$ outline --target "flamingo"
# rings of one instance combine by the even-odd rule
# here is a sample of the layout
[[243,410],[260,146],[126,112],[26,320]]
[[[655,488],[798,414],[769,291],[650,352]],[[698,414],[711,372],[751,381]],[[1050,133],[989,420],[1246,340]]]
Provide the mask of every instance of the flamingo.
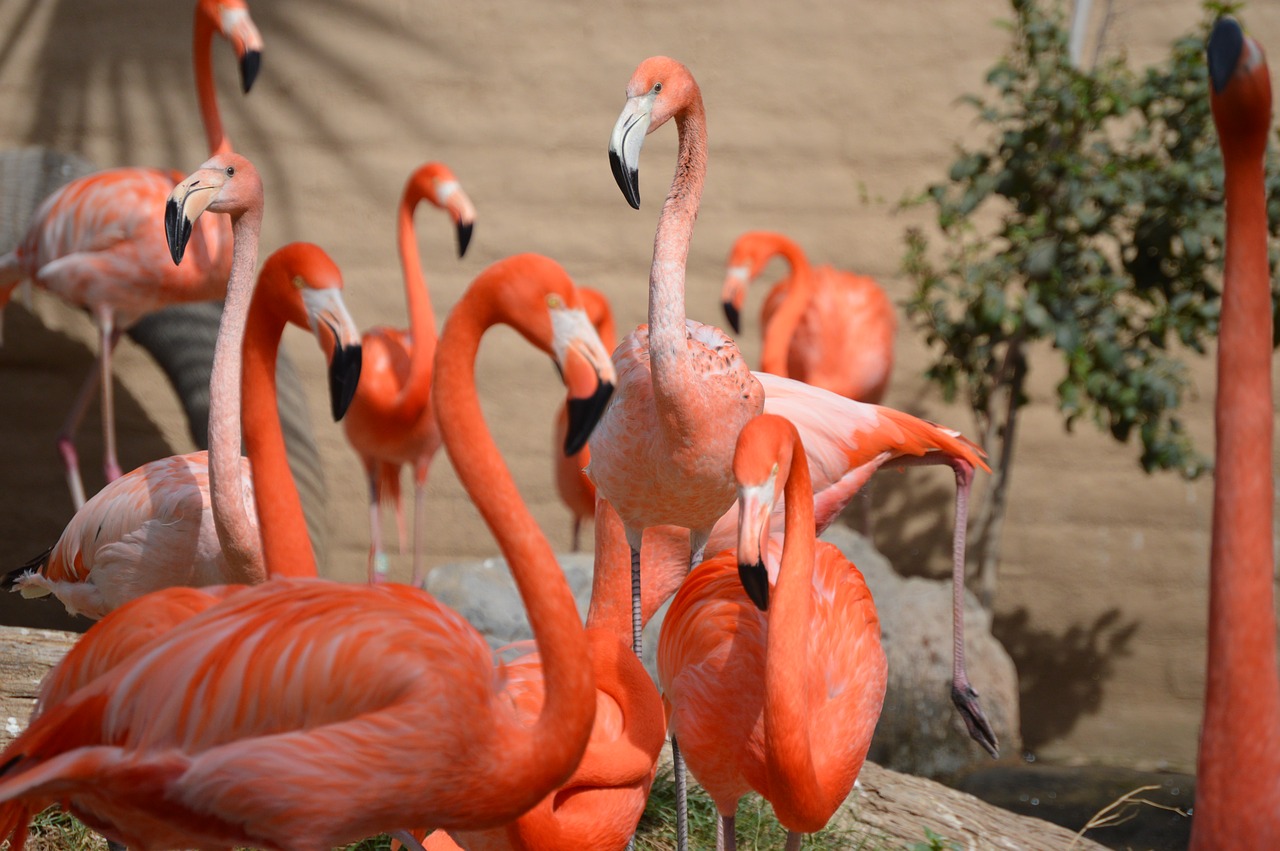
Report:
[[[874,603],[860,572],[833,545],[816,541],[807,459],[795,426],[783,418],[766,414],[749,422],[739,436],[734,464],[740,517],[737,552],[727,551],[695,568],[677,593],[664,621],[658,651],[659,674],[673,734],[679,737],[688,765],[715,803],[720,816],[719,848],[734,849],[734,816],[740,796],[753,789],[769,800],[788,833],[786,849],[799,849],[801,834],[820,830],[848,795],[864,761],[881,710],[887,682],[887,667]],[[781,567],[777,570],[773,602],[766,615],[748,598],[738,571],[763,571],[773,502],[784,486],[788,497]]]
[[[619,851],[627,847],[644,810],[666,732],[664,706],[653,681],[630,647],[630,558],[619,518],[606,501],[596,501],[596,559],[586,633],[591,646],[591,662],[597,690],[595,723],[582,760],[568,780],[510,825],[481,832],[432,833],[422,844],[426,851],[511,851],[556,851],[573,848]],[[527,653],[507,664],[506,672],[517,707],[531,722],[543,700],[544,676],[537,653]],[[648,574],[643,619],[646,623],[658,609],[658,600],[670,596],[661,588],[651,587],[664,576],[678,584],[684,573],[682,569],[672,574]],[[499,650],[495,655],[508,656],[518,645]]]
[[1210,566],[1207,680],[1197,766],[1197,783],[1191,849],[1280,847],[1280,684],[1277,679],[1276,623],[1273,594],[1273,524],[1271,360],[1272,323],[1268,263],[1264,159],[1271,123],[1271,80],[1263,49],[1233,18],[1218,19],[1207,43],[1212,108],[1225,168],[1226,234],[1215,420],[1217,445]]
[[345,423],[346,437],[363,462],[369,482],[371,541],[369,561],[369,582],[382,581],[387,573],[387,559],[383,551],[379,502],[385,498],[394,504],[398,521],[402,517],[399,483],[401,465],[412,466],[415,484],[415,509],[412,583],[420,586],[424,580],[425,487],[430,463],[440,446],[440,434],[430,404],[432,365],[436,344],[435,321],[422,269],[413,221],[417,204],[424,199],[449,213],[457,233],[459,257],[465,255],[475,219],[475,208],[450,170],[436,161],[420,166],[406,182],[398,212],[397,236],[410,323],[407,331],[382,326],[368,330],[362,340],[365,356],[362,376]]
[[[572,514],[572,551],[579,551],[581,526],[583,521],[593,517],[596,509],[596,495],[595,486],[584,472],[590,461],[590,451],[587,447],[568,457],[560,450],[566,433],[568,421],[568,405],[559,408],[553,434],[553,473],[558,494]],[[615,322],[607,299],[602,292],[586,287],[578,287],[579,297],[605,348],[612,352],[616,342]]]
[[776,232],[754,231],[741,235],[730,250],[722,293],[724,312],[735,334],[740,332],[740,315],[747,288],[773,257],[782,256],[791,268],[789,277],[772,288],[761,311],[764,336],[761,357],[761,371],[804,381],[858,401],[880,403],[887,389],[893,362],[893,348],[897,319],[891,302],[874,279],[826,266],[812,268],[796,241]]
[[[243,494],[256,505],[248,521],[263,530],[264,545],[254,547],[253,559],[243,565],[233,565],[222,551],[213,524],[209,484],[210,457],[221,450],[239,455],[240,435],[226,446],[152,461],[109,483],[78,511],[37,569],[27,569],[12,583],[26,598],[54,594],[71,612],[97,619],[125,602],[164,587],[256,583],[266,578],[268,564],[286,565],[307,575],[316,575],[315,559],[288,464],[276,401],[275,368],[281,334],[286,322],[311,330],[329,355],[333,415],[340,420],[361,367],[357,330],[341,299],[342,277],[337,267],[323,250],[311,243],[292,243],[273,253],[263,265],[249,310],[244,347],[244,438],[248,456],[239,462]],[[277,531],[273,538],[265,533],[268,525]]]
[[[0,832],[20,851],[31,811],[51,799],[63,800],[85,821],[117,841],[139,846],[225,847],[234,844],[273,849],[325,849],[380,832],[423,823],[451,830],[482,829],[509,822],[566,779],[582,757],[596,712],[588,646],[570,590],[547,542],[523,503],[483,421],[474,378],[475,357],[485,329],[502,321],[512,325],[556,361],[575,401],[568,448],[575,451],[585,439],[612,391],[613,367],[585,316],[575,308],[572,284],[557,263],[531,254],[495,262],[481,273],[450,316],[438,345],[435,394],[444,445],[459,476],[497,539],[525,601],[545,674],[545,702],[532,726],[519,716],[484,639],[465,620],[417,588],[392,584],[353,586],[312,579],[283,579],[240,590],[182,623],[40,715],[0,756]],[[228,181],[178,205],[170,222],[189,231],[182,211],[205,203],[226,210]],[[245,285],[234,269],[228,299]],[[215,501],[228,497],[215,474]]]
[[627,336],[613,354],[619,381],[616,397],[592,437],[589,478],[622,519],[631,552],[633,578],[633,646],[638,656],[642,650],[639,608],[640,558],[645,528],[668,525],[689,529],[690,566],[699,562],[716,521],[731,507],[735,497],[731,466],[734,442],[743,425],[763,410],[764,392],[732,340],[718,328],[687,320],[684,303],[685,263],[704,182],[707,157],[705,115],[701,92],[687,66],[660,55],[641,62],[626,87],[627,100],[609,141],[610,161],[617,184],[632,207],[639,209],[638,158],[646,136],[674,117],[678,133],[677,168],[658,223],[649,282],[648,322]]
[[[117,455],[110,356],[122,332],[143,316],[175,303],[221,299],[225,293],[231,261],[230,228],[222,217],[207,217],[193,238],[193,262],[176,269],[168,260],[163,235],[158,227],[168,195],[183,174],[169,170],[130,167],[103,170],[70,182],[42,202],[19,245],[0,259],[0,313],[18,284],[27,279],[88,311],[99,328],[100,352],[56,438],[75,509],[84,507],[85,495],[74,438],[84,414],[101,382],[105,478],[110,483],[122,474]],[[193,57],[200,111],[211,156],[232,150],[218,112],[211,60],[212,37],[215,31],[230,42],[238,58],[243,89],[247,94],[260,68],[262,40],[243,0],[198,0],[195,11]]]

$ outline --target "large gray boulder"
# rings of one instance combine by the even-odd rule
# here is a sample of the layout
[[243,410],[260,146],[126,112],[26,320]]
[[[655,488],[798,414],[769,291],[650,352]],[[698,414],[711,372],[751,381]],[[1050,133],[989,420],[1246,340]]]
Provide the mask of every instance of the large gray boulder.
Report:
[[[884,705],[868,758],[897,771],[935,778],[950,776],[975,763],[990,763],[990,757],[968,736],[962,719],[950,701],[952,652],[951,581],[902,577],[863,536],[839,524],[830,527],[821,537],[838,547],[861,571],[874,598],[881,623],[882,639],[888,661],[888,686]],[[966,667],[970,682],[980,695],[980,702],[998,738],[1002,755],[1019,753],[1021,748],[1018,681],[1013,660],[991,633],[991,618],[972,593],[966,593],[964,619]]]
[[[859,567],[871,589],[880,618],[889,671],[887,695],[868,758],[898,771],[930,777],[946,777],[991,759],[969,736],[948,695],[951,675],[951,590],[949,582],[903,577],[861,535],[837,524],[822,535]],[[482,561],[454,563],[435,568],[428,577],[427,590],[466,617],[496,648],[531,637],[525,613],[506,564],[500,557]],[[1011,659],[991,633],[990,617],[970,593],[966,595],[965,638],[968,674],[1006,754],[1020,751],[1019,706],[1016,673]],[[590,598],[593,558],[588,554],[566,554],[558,557],[584,618]],[[644,655],[645,666],[656,680],[656,651],[665,605],[646,627]]]

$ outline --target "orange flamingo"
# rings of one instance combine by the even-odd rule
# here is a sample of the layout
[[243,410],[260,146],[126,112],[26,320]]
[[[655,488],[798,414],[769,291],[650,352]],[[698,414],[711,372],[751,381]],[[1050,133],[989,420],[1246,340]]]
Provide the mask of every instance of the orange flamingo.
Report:
[[[746,424],[738,439],[734,469],[739,491],[740,520],[737,553],[727,551],[697,567],[680,588],[663,623],[658,658],[660,680],[670,711],[670,723],[691,769],[717,805],[724,848],[734,849],[734,816],[740,796],[753,789],[768,799],[788,832],[787,849],[799,849],[801,834],[819,831],[849,794],[867,753],[885,694],[887,670],[876,609],[861,574],[834,546],[816,540],[807,460],[796,428],[785,419],[766,414]],[[784,486],[788,495],[782,559],[770,608],[766,616],[748,598],[738,572],[764,572],[772,504]]]
[[[85,411],[101,383],[105,478],[108,483],[121,475],[116,446],[110,357],[121,333],[143,316],[174,303],[220,299],[225,294],[231,260],[230,229],[222,217],[207,217],[193,238],[193,262],[176,269],[168,260],[164,239],[158,227],[168,195],[183,174],[174,171],[145,168],[117,168],[97,172],[68,183],[41,204],[20,244],[0,259],[0,312],[19,283],[27,279],[89,312],[98,326],[100,338],[99,354],[56,438],[76,510],[86,503],[74,438]],[[198,0],[195,13],[193,55],[198,99],[211,155],[232,150],[218,114],[210,51],[214,32],[230,41],[239,60],[243,90],[248,93],[260,66],[262,40],[243,0]]]
[[686,319],[684,302],[685,267],[693,226],[700,202],[707,161],[705,113],[700,89],[686,66],[668,57],[651,57],[640,64],[627,85],[627,100],[610,139],[610,159],[616,181],[632,208],[639,209],[638,158],[646,136],[674,117],[678,132],[678,163],[658,224],[649,283],[648,323],[629,334],[613,354],[619,378],[617,398],[606,412],[591,442],[590,478],[623,520],[633,562],[633,648],[640,653],[641,629],[639,609],[640,559],[644,529],[663,524],[690,529],[690,566],[699,562],[715,522],[731,507],[735,496],[731,468],[734,441],[743,424],[763,410],[764,394],[732,340],[719,329]]
[[1272,325],[1264,162],[1271,121],[1271,84],[1264,51],[1232,18],[1216,21],[1207,46],[1212,108],[1225,168],[1226,233],[1216,400],[1216,457],[1210,572],[1207,681],[1199,750],[1191,848],[1280,848],[1280,684],[1277,679],[1276,623],[1273,594],[1272,451],[1273,416],[1271,390]]
[[735,334],[739,333],[741,312],[747,288],[773,257],[782,256],[790,267],[790,275],[771,289],[762,309],[763,342],[761,354],[761,371],[799,380],[859,401],[879,403],[887,390],[893,363],[893,348],[897,319],[892,304],[878,283],[872,278],[839,270],[827,265],[813,268],[796,242],[778,232],[756,231],[742,234],[731,249],[722,295],[724,311]]
[[[422,842],[427,851],[458,851],[462,846],[473,851],[557,851],[571,848],[598,851],[622,851],[633,834],[644,809],[666,731],[663,703],[652,680],[630,648],[630,561],[620,521],[605,501],[599,500],[596,515],[596,562],[587,628],[596,687],[596,718],[585,754],[569,779],[516,821],[504,827],[482,832],[459,832],[454,838],[439,830]],[[544,676],[537,654],[529,653],[506,665],[506,672],[517,708],[532,723],[543,700]],[[647,574],[643,619],[646,623],[668,593],[652,586],[665,574]],[[678,584],[685,571],[664,575]],[[497,651],[506,656],[513,648]]]
[[421,585],[424,580],[425,487],[430,464],[440,445],[440,435],[430,404],[432,365],[436,344],[436,327],[413,225],[415,208],[424,199],[449,213],[456,227],[459,257],[465,255],[475,219],[475,208],[450,170],[436,161],[420,166],[407,181],[398,210],[397,236],[410,324],[406,331],[383,326],[371,329],[363,335],[364,361],[361,379],[345,423],[346,438],[360,456],[368,477],[371,536],[369,582],[382,581],[388,570],[383,548],[379,503],[384,500],[393,503],[404,544],[399,472],[402,465],[412,466],[415,485],[415,507],[412,584]]
[[[586,446],[573,456],[566,456],[561,449],[567,429],[568,409],[566,404],[558,410],[553,436],[553,471],[558,494],[572,514],[572,551],[577,552],[580,548],[580,531],[583,520],[592,518],[595,512],[596,496],[595,486],[584,472],[590,461],[590,450]],[[611,308],[604,294],[591,288],[579,287],[578,293],[585,310],[607,350],[612,352],[616,344],[616,328]]]
[[73,613],[97,619],[126,601],[165,587],[255,583],[266,577],[266,564],[309,565],[306,575],[316,575],[315,559],[287,459],[276,400],[275,369],[280,338],[286,322],[311,330],[329,354],[333,413],[340,419],[361,366],[357,330],[341,299],[342,277],[336,265],[317,245],[293,242],[272,254],[262,268],[249,311],[244,347],[243,418],[247,457],[241,461],[242,489],[257,509],[248,519],[261,529],[273,524],[277,533],[242,571],[235,571],[223,553],[214,530],[209,485],[210,452],[201,451],[152,461],[109,483],[78,511],[39,567],[14,578],[13,586],[28,598],[53,594]]
[[[242,590],[191,618],[42,714],[0,757],[0,831],[21,851],[30,813],[51,799],[64,800],[78,816],[113,839],[141,847],[251,845],[264,848],[328,848],[388,830],[424,823],[452,830],[481,829],[509,822],[566,779],[583,754],[596,712],[587,645],[571,593],[548,544],[527,511],[484,423],[474,379],[474,361],[482,334],[491,325],[507,321],[555,359],[575,400],[570,449],[584,441],[609,396],[613,368],[585,316],[575,309],[572,283],[557,264],[533,254],[497,262],[479,276],[448,320],[437,351],[435,405],[451,414],[440,421],[443,441],[460,478],[498,540],[526,604],[546,676],[546,701],[532,726],[518,715],[483,638],[466,621],[419,590],[403,585],[351,586],[311,579],[283,579]],[[233,271],[231,292],[244,285]]]

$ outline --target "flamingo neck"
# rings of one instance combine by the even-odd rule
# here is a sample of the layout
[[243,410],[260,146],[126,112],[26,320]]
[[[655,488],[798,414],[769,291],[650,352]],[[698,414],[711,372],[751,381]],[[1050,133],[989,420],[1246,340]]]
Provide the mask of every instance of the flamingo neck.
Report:
[[691,104],[676,117],[679,142],[676,170],[657,227],[650,278],[648,311],[650,360],[655,398],[660,410],[678,411],[681,400],[692,384],[693,372],[687,341],[685,298],[685,272],[691,236],[698,211],[705,178],[707,159],[705,116],[700,95],[696,94]]
[[417,205],[425,196],[416,181],[406,187],[398,211],[397,232],[398,246],[404,282],[412,343],[408,376],[395,403],[396,416],[417,419],[428,405],[437,335],[434,315],[421,262],[414,224],[414,215]]
[[806,812],[824,800],[814,769],[810,731],[812,717],[808,703],[808,664],[812,613],[816,533],[814,523],[812,490],[806,454],[799,440],[793,437],[792,458],[785,489],[784,540],[780,566],[769,614],[765,668],[764,720],[766,759],[770,780],[771,799],[779,813]]
[[230,139],[225,134],[219,111],[212,66],[212,43],[216,28],[214,22],[196,5],[193,44],[193,62],[200,113],[205,130],[210,156],[232,151]]
[[262,580],[263,571],[258,533],[244,505],[241,472],[241,374],[243,362],[242,348],[253,285],[262,212],[259,207],[249,209],[234,219],[232,268],[215,348],[211,377],[209,439],[209,469],[212,512],[221,549],[236,581],[250,583]]
[[778,233],[772,246],[773,254],[781,255],[791,268],[790,279],[785,297],[764,330],[761,358],[762,371],[788,378],[787,356],[791,341],[802,317],[809,306],[813,293],[812,272],[806,257],[796,242]]
[[1200,777],[1197,790],[1197,822],[1220,806],[1228,817],[1249,799],[1274,814],[1280,807],[1280,693],[1277,680],[1276,625],[1273,592],[1273,512],[1272,451],[1273,415],[1271,388],[1272,312],[1268,266],[1263,160],[1260,154],[1230,156],[1225,149],[1227,238],[1220,326],[1215,417],[1216,454],[1211,553],[1206,705],[1200,744]]
[[249,309],[244,347],[242,420],[246,453],[250,461],[254,479],[254,498],[262,544],[263,559],[269,578],[282,577],[317,576],[317,566],[301,501],[288,460],[278,408],[276,371],[279,347],[285,324],[285,318],[269,304],[267,282],[260,282]]
[[474,370],[480,339],[489,327],[508,320],[483,278],[478,279],[451,313],[436,351],[435,405],[452,413],[439,421],[442,439],[459,479],[489,527],[507,561],[527,612],[545,675],[545,701],[536,722],[527,729],[528,735],[492,759],[491,790],[498,794],[523,794],[522,790],[547,788],[565,780],[582,755],[595,715],[594,685],[586,640],[573,597],[551,547],[523,501],[485,423],[475,383]]

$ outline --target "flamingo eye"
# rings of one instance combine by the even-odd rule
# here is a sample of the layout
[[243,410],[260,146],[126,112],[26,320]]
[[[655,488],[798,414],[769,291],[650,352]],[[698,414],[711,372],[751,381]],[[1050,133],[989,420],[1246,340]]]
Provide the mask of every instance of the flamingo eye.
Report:
[[662,90],[662,83],[657,81],[654,85],[652,90],[654,94],[659,94]]
[[235,170],[233,166],[226,166],[225,172],[228,177],[234,176]]
[[547,295],[546,301],[549,308],[554,309],[559,309],[564,307],[564,301],[555,293]]
[[302,289],[306,286],[306,282],[304,278],[300,275],[295,275],[292,279],[292,283],[297,289]]

